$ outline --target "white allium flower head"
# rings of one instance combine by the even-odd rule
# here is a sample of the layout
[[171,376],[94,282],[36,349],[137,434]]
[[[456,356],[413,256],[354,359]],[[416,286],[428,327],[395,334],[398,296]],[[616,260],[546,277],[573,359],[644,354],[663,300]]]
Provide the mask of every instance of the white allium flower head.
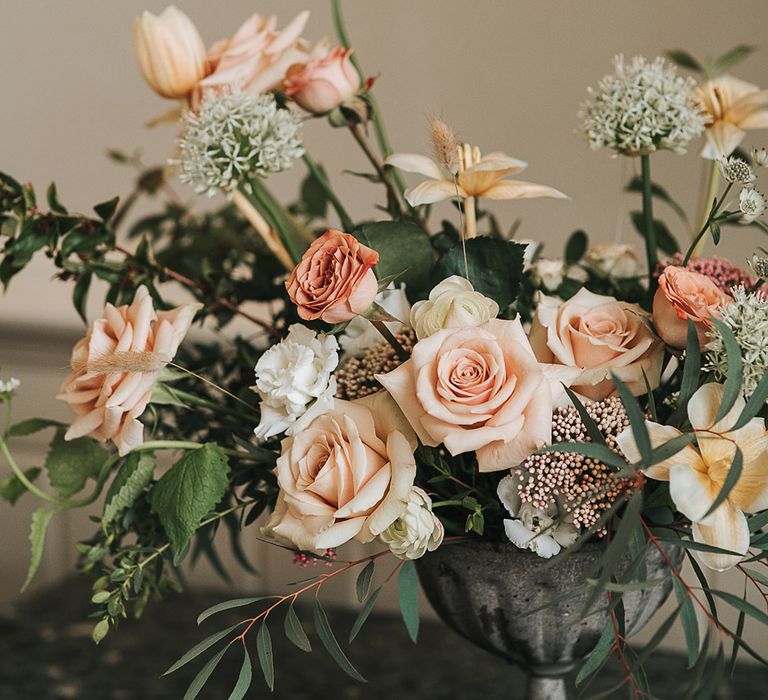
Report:
[[0,380],[0,402],[10,400],[14,395],[21,383],[19,379],[14,377],[12,377],[7,380]]
[[421,557],[428,551],[433,551],[441,544],[444,536],[444,528],[442,523],[432,511],[432,502],[427,493],[417,486],[412,486],[405,512],[379,535],[382,542],[387,545],[395,556],[401,559],[416,559]]
[[730,183],[741,183],[747,185],[751,184],[757,179],[756,176],[746,161],[736,156],[730,156],[719,161],[720,172],[725,180]]
[[621,55],[614,58],[615,72],[604,77],[595,89],[589,88],[589,99],[583,104],[579,115],[583,120],[583,128],[591,148],[609,147],[624,155],[638,155],[666,148],[678,153],[684,152],[690,141],[704,131],[705,116],[701,107],[695,102],[692,91],[695,86],[694,79],[677,75],[676,68],[659,56],[652,61],[637,56],[627,63]]
[[761,217],[766,209],[766,200],[763,194],[756,190],[750,187],[746,187],[740,191],[739,202],[739,207],[742,214],[741,219],[742,223],[750,223]]
[[[747,397],[752,394],[768,368],[768,298],[760,292],[748,294],[742,284],[732,289],[733,301],[723,307],[720,311],[720,318],[732,331],[740,348],[743,360],[742,392]],[[709,358],[708,368],[713,371],[718,380],[724,380],[728,373],[728,360],[724,341],[719,331],[714,327],[709,334],[711,339],[706,348]]]
[[171,162],[180,165],[180,181],[190,184],[198,193],[206,193],[210,196],[220,191],[230,192],[252,176],[263,176],[288,169],[304,152],[300,131],[300,119],[289,110],[279,108],[273,95],[255,95],[243,92],[231,92],[222,95],[210,94],[203,100],[197,111],[186,111],[182,119],[182,134],[178,141],[179,158]]
[[290,435],[304,428],[316,417],[333,407],[333,398],[336,392],[336,378],[332,374],[338,363],[338,343],[333,335],[319,334],[300,324],[295,324],[289,327],[288,335],[279,343],[268,349],[259,359],[255,367],[256,384],[253,388],[261,398],[261,421],[254,431],[258,438],[265,439],[284,432]]

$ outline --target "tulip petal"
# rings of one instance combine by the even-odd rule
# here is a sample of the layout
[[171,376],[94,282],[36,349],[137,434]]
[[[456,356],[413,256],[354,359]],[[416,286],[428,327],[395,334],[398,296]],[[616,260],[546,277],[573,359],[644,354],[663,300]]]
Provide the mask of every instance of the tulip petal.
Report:
[[[712,546],[746,555],[750,541],[750,535],[747,520],[743,513],[725,500],[715,511],[712,515],[710,524],[693,523],[693,535],[695,541]],[[733,567],[742,560],[743,556],[702,552],[697,552],[698,556],[703,563],[710,568],[719,571],[724,571]]]
[[500,199],[504,200],[523,199],[546,197],[562,199],[568,199],[567,195],[553,188],[538,184],[515,180],[498,182],[483,192],[482,197],[489,199]]
[[411,206],[416,206],[435,203],[441,201],[458,197],[466,197],[465,191],[455,183],[445,180],[427,180],[414,187],[407,190],[404,195]]
[[387,165],[395,167],[406,172],[418,173],[435,180],[442,180],[446,179],[443,173],[439,167],[434,161],[427,157],[419,154],[407,153],[396,153],[388,156],[384,162]]

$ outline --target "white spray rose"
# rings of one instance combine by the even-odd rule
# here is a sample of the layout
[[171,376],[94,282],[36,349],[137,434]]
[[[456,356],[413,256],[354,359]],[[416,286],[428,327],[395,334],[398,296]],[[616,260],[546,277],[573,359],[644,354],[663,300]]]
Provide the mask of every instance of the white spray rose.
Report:
[[[354,356],[360,354],[372,345],[383,341],[382,336],[369,320],[361,316],[356,316],[348,325],[343,334],[338,338],[345,356]],[[374,302],[400,321],[408,322],[411,306],[406,296],[404,284],[397,288],[392,283],[388,288],[378,293]],[[385,324],[391,332],[395,333],[403,327],[403,323],[395,322],[386,322]]]
[[379,535],[382,542],[387,545],[393,554],[400,559],[416,559],[422,557],[426,552],[435,550],[442,542],[444,535],[444,528],[441,522],[432,511],[432,502],[427,493],[417,486],[413,486],[410,492],[406,511]]
[[559,259],[552,259],[540,258],[533,264],[532,273],[533,281],[535,285],[549,292],[555,292],[563,282],[566,272],[566,267],[564,261]]
[[317,416],[333,407],[333,398],[336,391],[336,380],[332,373],[338,363],[338,343],[334,336],[317,333],[300,324],[294,324],[289,329],[288,335],[278,344],[267,350],[260,358],[255,368],[256,384],[253,388],[261,397],[261,421],[253,432],[262,440],[284,432],[290,435],[307,425]]
[[482,325],[499,314],[498,304],[475,290],[470,281],[458,276],[451,276],[442,281],[431,290],[428,300],[420,301],[414,304],[410,316],[411,325],[414,329],[419,341],[443,329]]
[[591,246],[586,253],[584,260],[585,265],[596,274],[601,277],[626,278],[637,274],[639,263],[636,251],[631,245],[609,242],[603,242]]

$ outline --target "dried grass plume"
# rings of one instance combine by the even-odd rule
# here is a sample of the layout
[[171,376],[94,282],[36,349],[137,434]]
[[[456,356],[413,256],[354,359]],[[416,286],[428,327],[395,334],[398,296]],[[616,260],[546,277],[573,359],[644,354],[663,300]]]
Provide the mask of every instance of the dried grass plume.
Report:
[[459,159],[458,155],[461,144],[455,132],[444,122],[436,116],[429,116],[430,134],[436,159],[440,165],[451,173],[456,174],[459,168]]

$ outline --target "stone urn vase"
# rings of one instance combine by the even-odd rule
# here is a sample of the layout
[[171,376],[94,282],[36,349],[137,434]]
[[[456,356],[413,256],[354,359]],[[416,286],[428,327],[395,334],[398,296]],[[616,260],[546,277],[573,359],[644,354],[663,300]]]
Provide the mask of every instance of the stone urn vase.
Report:
[[[512,544],[468,540],[445,544],[416,561],[422,587],[435,610],[445,623],[474,644],[525,669],[529,675],[527,700],[568,700],[566,678],[594,648],[609,617],[608,611],[599,610],[580,620],[589,591],[529,614],[552,600],[572,591],[584,582],[589,572],[599,559],[603,545],[599,542],[588,543],[558,564],[547,566],[548,561],[527,550],[520,550]],[[664,602],[672,589],[670,581],[641,591],[624,592],[625,628],[628,637],[640,630]],[[657,548],[649,546],[646,556],[647,579],[665,576],[667,565]],[[676,566],[682,562],[683,550],[671,547],[666,553]]]

